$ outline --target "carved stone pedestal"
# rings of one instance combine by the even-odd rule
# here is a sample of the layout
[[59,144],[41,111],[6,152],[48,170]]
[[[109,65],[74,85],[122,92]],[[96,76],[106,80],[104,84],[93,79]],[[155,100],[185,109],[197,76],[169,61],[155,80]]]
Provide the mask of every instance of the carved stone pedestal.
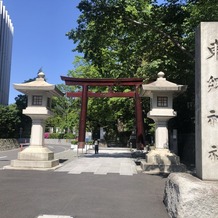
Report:
[[31,146],[18,153],[18,159],[14,160],[11,161],[11,165],[4,168],[9,169],[31,169],[46,170],[55,169],[59,164],[59,160],[55,159],[54,158],[54,153],[47,148],[45,147],[33,146]]
[[154,174],[162,173],[181,172],[185,172],[186,168],[185,165],[181,164],[180,162],[180,158],[176,155],[173,153],[172,153],[167,149],[155,149],[146,154],[145,158],[146,159],[141,161],[141,166],[145,173]]

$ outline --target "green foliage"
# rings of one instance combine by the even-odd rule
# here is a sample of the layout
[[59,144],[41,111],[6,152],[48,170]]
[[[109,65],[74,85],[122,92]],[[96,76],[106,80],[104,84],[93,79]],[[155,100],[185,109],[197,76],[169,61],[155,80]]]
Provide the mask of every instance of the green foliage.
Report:
[[68,132],[70,131],[71,132],[78,126],[79,118],[78,108],[79,104],[79,99],[73,99],[65,97],[54,97],[52,100],[52,111],[54,114],[54,116],[46,120],[46,126],[49,127],[58,127],[63,131]]
[[76,56],[74,62],[73,61],[74,67],[74,69],[69,71],[68,75],[72,77],[85,78],[99,78],[100,76],[99,71],[97,67],[91,64],[92,63],[86,60],[82,57],[80,56]]
[[76,135],[72,133],[65,133],[64,135],[64,139],[75,139],[76,137]]
[[[188,85],[188,90],[181,96],[174,100],[174,109],[178,111],[178,115],[170,124],[172,128],[178,127],[179,131],[186,132],[194,132],[194,107],[189,107],[186,105],[194,105],[194,61],[195,45],[194,38],[196,26],[202,21],[218,21],[218,7],[217,0],[167,0],[162,4],[157,4],[156,0],[151,1],[137,0],[81,0],[78,6],[81,14],[78,20],[78,27],[72,30],[66,35],[76,43],[76,47],[74,50],[84,54],[84,58],[79,57],[75,61],[75,69],[70,72],[68,76],[90,78],[120,78],[137,77],[144,78],[145,84],[155,80],[159,71],[164,71],[167,79],[173,82],[180,84]],[[109,135],[116,134],[117,119],[124,123],[127,131],[134,127],[134,105],[132,100],[126,99],[111,99],[90,99],[88,105],[88,129],[96,129],[100,126],[105,126]],[[143,109],[146,114],[149,110],[149,101],[143,98]],[[147,119],[146,127],[153,131],[153,127]],[[94,87],[91,91],[108,91],[101,88]],[[81,88],[76,86],[74,90],[78,90]]]
[[26,108],[27,106],[27,96],[25,95],[18,95],[15,99],[16,102],[14,103],[17,105],[18,111],[19,109],[18,116],[19,116],[21,121],[18,127],[20,129],[19,132],[19,137],[24,138],[29,138],[31,133],[31,130],[32,122],[31,118],[22,113],[22,110]]
[[64,133],[66,134],[62,133],[53,133],[49,134],[49,139],[75,139],[76,136],[74,134],[70,133]]
[[60,133],[53,133],[49,134],[49,139],[60,139],[59,134]]
[[19,115],[19,111],[16,105],[14,104],[7,106],[0,105],[0,112],[1,116],[0,121],[0,138],[17,138],[19,133],[19,128],[18,128],[21,121]]
[[[90,0],[88,1],[81,1],[78,7],[82,13],[78,20],[78,27],[67,34],[69,38],[74,40],[77,44],[76,50],[83,53],[86,60],[97,68],[101,77],[109,77],[114,78],[123,77],[146,76],[146,78],[154,77],[159,70],[163,70],[170,74],[175,69],[180,68],[179,63],[173,61],[177,56],[181,58],[188,56],[185,60],[187,65],[191,56],[193,64],[193,53],[189,52],[182,44],[182,40],[184,32],[181,25],[188,14],[183,8],[183,4],[177,4],[172,2],[168,5],[159,6],[151,3],[151,1],[143,1],[133,0],[129,1],[118,0],[104,1]],[[184,69],[183,65],[180,69]],[[155,60],[162,60],[158,62]]]
[[22,94],[18,95],[19,96],[15,97],[15,101],[17,106],[20,111],[21,111],[27,107],[27,96],[25,95],[20,95]]
[[79,143],[78,142],[77,140],[73,140],[72,139],[71,144],[75,145]]

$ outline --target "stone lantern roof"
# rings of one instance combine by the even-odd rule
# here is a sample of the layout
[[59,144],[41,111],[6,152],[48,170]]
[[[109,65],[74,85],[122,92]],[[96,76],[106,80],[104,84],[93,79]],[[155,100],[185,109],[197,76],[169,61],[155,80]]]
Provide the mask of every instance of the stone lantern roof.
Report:
[[175,96],[187,90],[187,86],[183,85],[178,85],[175,83],[170,82],[165,79],[167,78],[164,78],[164,72],[160,72],[156,75],[158,75],[158,77],[156,81],[151,83],[142,85],[142,87],[140,95],[141,97],[146,96],[151,97],[151,93],[154,92],[173,92],[174,96]]
[[55,85],[47,83],[45,80],[45,74],[43,72],[39,72],[38,75],[38,76],[35,81],[25,83],[17,84],[13,84],[14,88],[22,93],[23,93],[27,95],[32,92],[37,91],[43,91],[48,92],[53,96],[62,96],[64,95]]

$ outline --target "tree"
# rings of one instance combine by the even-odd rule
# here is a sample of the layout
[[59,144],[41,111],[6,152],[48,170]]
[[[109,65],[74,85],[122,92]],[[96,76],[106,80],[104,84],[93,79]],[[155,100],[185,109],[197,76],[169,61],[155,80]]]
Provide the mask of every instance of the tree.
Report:
[[149,79],[155,71],[155,77],[158,69],[165,70],[177,62],[171,60],[173,56],[180,56],[184,53],[184,58],[187,54],[193,58],[193,55],[184,47],[180,41],[183,33],[181,25],[187,13],[183,10],[182,5],[176,4],[171,4],[168,6],[160,6],[153,4],[149,1],[137,0],[129,1],[118,0],[104,1],[90,0],[88,1],[82,1],[78,6],[82,14],[78,20],[78,28],[68,33],[69,38],[74,40],[77,44],[76,50],[83,53],[86,60],[91,61],[92,64],[97,67],[102,77],[111,77],[115,78],[120,77],[147,76],[145,70],[149,68]]
[[[168,80],[181,84],[189,85],[186,93],[175,100],[175,109],[179,112],[177,117],[172,123],[172,129],[174,125],[179,126],[179,130],[183,132],[189,131],[193,131],[194,124],[193,120],[194,108],[187,105],[194,105],[194,38],[195,28],[200,21],[218,21],[218,5],[216,0],[179,0],[167,0],[164,4],[158,5],[156,1],[134,0],[82,0],[78,6],[81,14],[78,20],[78,26],[66,35],[76,43],[75,51],[83,53],[85,61],[89,66],[84,69],[95,69],[91,71],[80,70],[84,65],[78,66],[79,71],[77,76],[106,78],[133,77],[143,77],[147,83],[156,79],[158,71],[164,71]],[[118,109],[117,115],[122,111],[122,108],[128,108],[128,103],[118,100],[121,104],[113,103]],[[148,112],[147,101],[145,105],[145,111]],[[110,108],[109,99],[106,106]],[[188,131],[187,125],[191,127]],[[115,113],[113,117],[118,117]],[[98,117],[101,117],[100,112]]]
[[31,131],[32,121],[30,117],[25,115],[22,111],[27,107],[27,96],[25,95],[21,95],[20,93],[15,99],[15,103],[19,112],[18,113],[19,118],[20,116],[20,121],[21,121],[18,126],[19,130],[19,137],[25,138],[29,138],[31,133]]
[[79,110],[78,99],[73,99],[65,97],[53,97],[52,102],[52,111],[54,115],[46,120],[46,126],[49,127],[58,127],[60,128],[62,132],[68,133],[77,132],[78,130],[79,115],[78,110]]
[[[124,123],[125,123],[125,131],[132,131],[134,127],[134,105],[132,99],[120,98],[89,98],[88,104],[87,119],[87,124],[86,126],[88,131],[96,132],[100,127],[104,127],[108,132],[112,132],[115,137],[118,134],[117,129],[118,121]],[[77,57],[74,63],[77,69],[69,71],[69,76],[76,77],[87,77],[91,78],[96,77],[100,78],[99,72],[95,66],[90,63],[86,61],[81,57]],[[104,92],[108,91],[108,87],[89,87],[89,91],[96,92]],[[130,91],[129,89],[125,89],[120,87],[113,87],[114,91]],[[77,106],[79,106],[76,110],[80,111],[80,99],[73,99],[78,102]],[[72,91],[77,91],[81,89],[81,87],[73,87]]]
[[20,121],[19,112],[15,104],[11,104],[13,105],[6,106],[0,105],[0,112],[1,116],[0,121],[0,137],[3,138],[16,138],[18,137]]

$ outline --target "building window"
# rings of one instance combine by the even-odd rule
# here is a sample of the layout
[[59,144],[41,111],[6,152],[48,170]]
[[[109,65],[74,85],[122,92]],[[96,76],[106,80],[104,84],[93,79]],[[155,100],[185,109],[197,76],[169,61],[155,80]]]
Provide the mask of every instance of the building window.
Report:
[[43,97],[41,96],[36,96],[38,95],[32,97],[32,105],[42,105],[42,103]]
[[160,96],[162,97],[157,97],[157,107],[168,107],[168,97],[164,97]]

